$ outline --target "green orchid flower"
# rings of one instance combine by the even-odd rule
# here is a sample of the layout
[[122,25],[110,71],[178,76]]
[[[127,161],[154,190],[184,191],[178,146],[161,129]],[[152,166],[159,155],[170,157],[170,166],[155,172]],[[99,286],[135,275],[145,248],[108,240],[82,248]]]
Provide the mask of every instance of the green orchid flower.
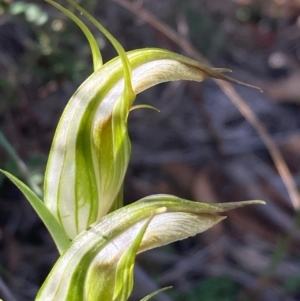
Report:
[[69,237],[73,238],[90,225],[104,216],[111,210],[118,208],[122,205],[122,187],[130,156],[131,149],[127,126],[127,117],[135,99],[135,95],[153,86],[166,81],[185,80],[201,81],[208,77],[218,78],[236,83],[240,83],[220,73],[228,70],[222,69],[211,69],[195,61],[172,52],[160,49],[146,49],[136,50],[126,53],[118,42],[108,34],[99,23],[80,7],[71,1],[70,2],[81,12],[86,16],[110,39],[117,49],[119,56],[98,68],[99,64],[94,63],[95,71],[78,89],[73,95],[63,113],[58,125],[48,161],[45,180],[45,204],[65,229]]
[[219,204],[208,204],[189,201],[168,195],[153,195],[145,198],[131,205],[122,208],[106,216],[76,237],[68,249],[59,259],[46,280],[37,297],[36,301],[55,300],[66,300],[78,301],[87,300],[126,301],[131,293],[133,282],[133,269],[135,257],[137,253],[167,244],[205,231],[225,218],[215,214],[250,204],[263,203],[259,201],[242,202]]

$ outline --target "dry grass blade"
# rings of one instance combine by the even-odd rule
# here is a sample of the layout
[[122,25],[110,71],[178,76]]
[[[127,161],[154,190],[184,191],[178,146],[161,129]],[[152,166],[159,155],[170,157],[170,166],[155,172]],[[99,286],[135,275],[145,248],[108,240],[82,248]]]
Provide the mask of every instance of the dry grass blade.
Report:
[[[300,197],[294,180],[288,167],[283,158],[279,149],[266,128],[243,99],[234,89],[229,83],[222,81],[213,79],[216,83],[239,109],[241,113],[246,119],[255,129],[265,144],[282,179],[290,197],[293,206],[295,210],[300,209]],[[126,0],[113,0],[133,13],[145,21],[165,35],[171,40],[182,48],[187,54],[195,59],[204,63],[209,66],[212,64],[204,57],[199,52],[189,41],[180,35],[170,27],[162,22],[151,13],[134,2],[130,2]]]

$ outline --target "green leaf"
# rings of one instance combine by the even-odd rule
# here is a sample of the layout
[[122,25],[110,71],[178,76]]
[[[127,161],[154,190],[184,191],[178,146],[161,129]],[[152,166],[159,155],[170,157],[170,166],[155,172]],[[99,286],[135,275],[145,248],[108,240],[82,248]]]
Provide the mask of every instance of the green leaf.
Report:
[[[122,280],[122,274],[116,277],[118,264],[121,260],[121,265],[127,268],[121,268],[117,273],[123,272],[123,280],[128,273],[127,267],[131,267],[132,261],[128,261],[128,265],[122,263],[124,259],[123,254],[128,254],[132,257],[138,242],[137,237],[143,233],[143,228],[150,217],[154,215],[148,226],[137,251],[140,252],[157,247],[203,232],[222,220],[225,216],[218,216],[214,214],[251,204],[262,204],[262,201],[254,201],[218,204],[209,204],[193,202],[168,195],[155,195],[143,199],[135,203],[117,210],[106,216],[76,237],[68,249],[58,260],[42,287],[36,299],[52,301],[56,300],[65,301],[70,300],[74,301],[91,300],[119,301],[124,299],[113,299],[115,295],[116,281]],[[90,271],[97,276],[92,282]],[[134,251],[127,251],[132,247]],[[88,299],[86,293],[89,292]],[[128,288],[125,293],[128,294]]]
[[70,242],[63,228],[59,224],[55,218],[47,208],[43,202],[39,198],[31,189],[18,179],[11,174],[7,172],[0,169],[0,171],[10,179],[20,190],[29,202],[41,219],[51,235],[57,247],[60,254],[62,254],[67,248]]

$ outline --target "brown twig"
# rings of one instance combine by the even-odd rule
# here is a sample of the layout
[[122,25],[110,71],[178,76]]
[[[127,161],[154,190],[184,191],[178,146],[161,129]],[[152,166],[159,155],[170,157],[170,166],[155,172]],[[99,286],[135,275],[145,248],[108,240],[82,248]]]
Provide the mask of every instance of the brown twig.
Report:
[[[264,125],[263,124],[243,99],[228,82],[226,82],[214,79],[216,83],[239,109],[241,113],[246,119],[255,129],[265,144],[282,179],[290,197],[293,206],[296,211],[300,208],[300,197],[294,180],[289,169],[284,160],[279,149]],[[184,50],[186,54],[194,58],[199,61],[201,61],[207,65],[211,65],[209,61],[186,39],[178,34],[177,32],[167,25],[162,22],[151,13],[140,6],[126,0],[113,0],[133,13],[145,21],[165,35]]]

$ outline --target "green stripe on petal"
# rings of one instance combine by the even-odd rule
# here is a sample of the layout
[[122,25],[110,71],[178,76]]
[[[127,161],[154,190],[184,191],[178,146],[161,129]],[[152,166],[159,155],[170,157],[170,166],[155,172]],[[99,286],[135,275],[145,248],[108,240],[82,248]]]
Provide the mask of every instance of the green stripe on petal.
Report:
[[113,299],[115,301],[126,301],[129,297],[131,293],[133,286],[133,275],[135,260],[136,255],[145,233],[149,225],[155,214],[157,214],[165,212],[165,206],[156,210],[148,219],[141,228],[131,244],[131,246],[125,250],[120,258],[116,267],[115,285]]

